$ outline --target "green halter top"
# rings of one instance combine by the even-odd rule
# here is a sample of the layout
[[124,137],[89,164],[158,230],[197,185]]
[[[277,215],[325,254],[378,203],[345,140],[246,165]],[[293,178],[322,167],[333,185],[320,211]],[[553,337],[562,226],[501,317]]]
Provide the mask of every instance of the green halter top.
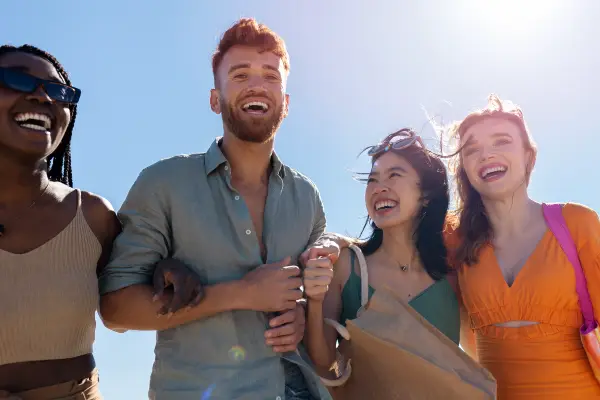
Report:
[[[460,331],[460,313],[458,301],[455,292],[446,278],[437,281],[411,300],[410,299],[409,305],[440,331],[457,344],[459,343]],[[347,319],[351,320],[357,318],[357,313],[361,306],[361,278],[355,271],[354,265],[356,256],[351,250],[351,273],[342,291],[342,308],[339,322],[344,325]],[[369,285],[369,299],[372,296],[375,290]]]

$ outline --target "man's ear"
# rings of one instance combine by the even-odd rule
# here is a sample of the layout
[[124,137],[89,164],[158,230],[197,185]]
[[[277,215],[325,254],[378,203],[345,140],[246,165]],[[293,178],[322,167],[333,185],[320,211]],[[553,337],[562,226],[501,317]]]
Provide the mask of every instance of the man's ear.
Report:
[[221,109],[220,98],[219,93],[217,89],[211,89],[210,94],[210,106],[212,111],[217,114],[221,114]]
[[284,101],[284,112],[283,114],[284,118],[287,117],[289,110],[290,98],[289,94],[285,94]]

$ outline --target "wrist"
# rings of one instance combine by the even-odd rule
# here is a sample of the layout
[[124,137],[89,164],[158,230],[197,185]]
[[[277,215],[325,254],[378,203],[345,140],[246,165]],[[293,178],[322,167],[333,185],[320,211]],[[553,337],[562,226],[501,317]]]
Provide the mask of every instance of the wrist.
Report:
[[244,279],[238,280],[225,283],[223,284],[227,286],[226,292],[230,299],[231,305],[231,310],[251,310],[252,298],[253,297],[248,295],[249,291],[248,283]]

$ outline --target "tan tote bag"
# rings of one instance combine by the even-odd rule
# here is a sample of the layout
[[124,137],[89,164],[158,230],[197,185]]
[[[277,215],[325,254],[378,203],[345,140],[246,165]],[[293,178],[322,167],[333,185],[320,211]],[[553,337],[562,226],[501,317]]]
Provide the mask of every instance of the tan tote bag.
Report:
[[334,327],[344,339],[340,345],[336,367],[337,379],[321,378],[336,400],[397,399],[408,400],[482,400],[497,399],[496,382],[493,376],[405,302],[400,300],[390,290],[377,290],[369,302],[368,297],[368,272],[364,256],[358,246],[351,246],[359,261],[362,284],[361,291],[361,308],[356,319],[347,321],[347,329],[336,321],[327,319],[326,323]]

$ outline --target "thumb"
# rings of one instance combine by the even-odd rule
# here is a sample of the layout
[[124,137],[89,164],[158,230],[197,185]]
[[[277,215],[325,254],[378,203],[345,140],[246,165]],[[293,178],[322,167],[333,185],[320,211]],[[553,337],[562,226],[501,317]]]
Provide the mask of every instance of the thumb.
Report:
[[282,267],[286,266],[289,266],[291,262],[291,258],[289,255],[282,260],[273,264],[276,266],[280,266]]

